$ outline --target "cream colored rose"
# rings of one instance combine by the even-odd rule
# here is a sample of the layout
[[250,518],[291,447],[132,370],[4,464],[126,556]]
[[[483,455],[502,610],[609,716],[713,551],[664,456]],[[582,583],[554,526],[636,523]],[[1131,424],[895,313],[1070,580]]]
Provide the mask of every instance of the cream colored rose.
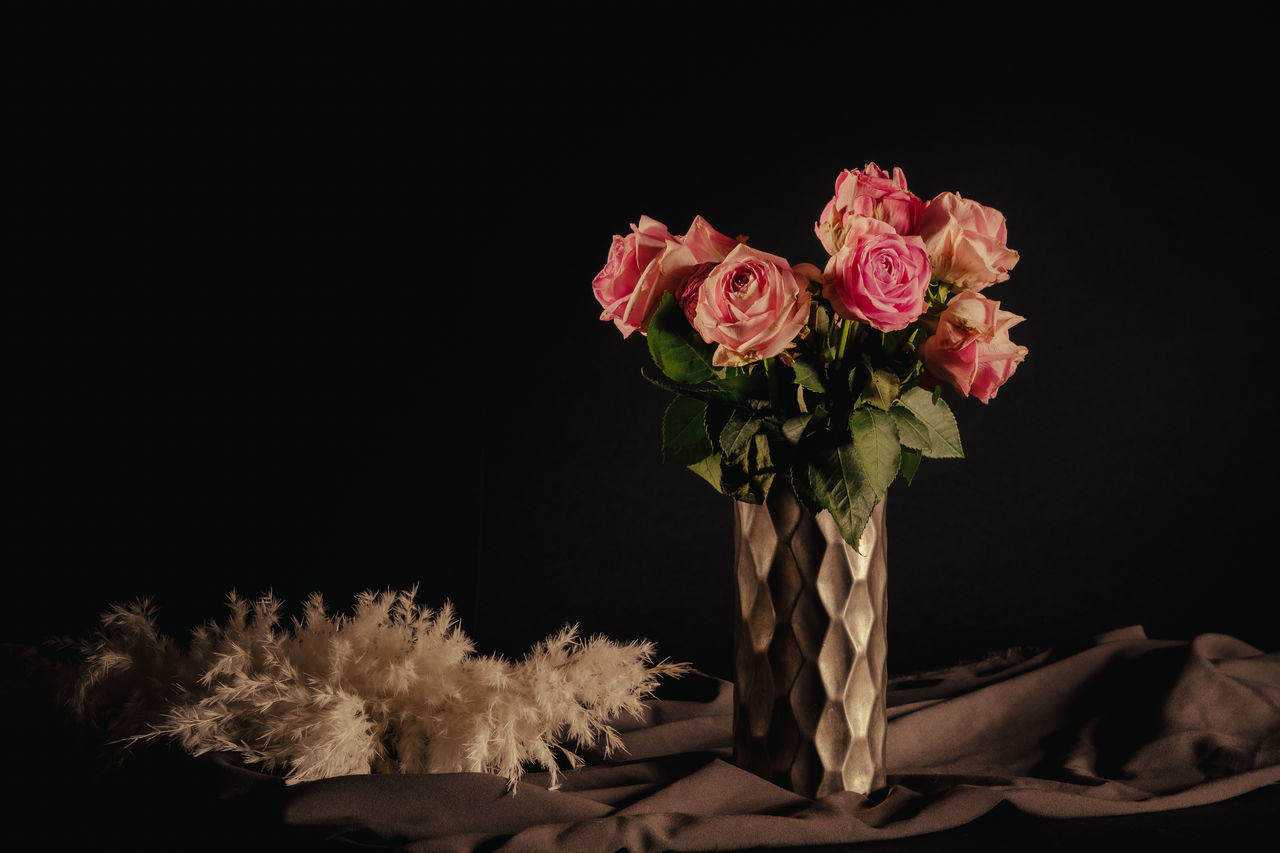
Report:
[[927,204],[921,217],[919,234],[924,240],[934,275],[957,289],[977,291],[991,284],[1006,281],[1020,255],[1006,246],[1007,228],[1003,213],[952,193],[941,193]]

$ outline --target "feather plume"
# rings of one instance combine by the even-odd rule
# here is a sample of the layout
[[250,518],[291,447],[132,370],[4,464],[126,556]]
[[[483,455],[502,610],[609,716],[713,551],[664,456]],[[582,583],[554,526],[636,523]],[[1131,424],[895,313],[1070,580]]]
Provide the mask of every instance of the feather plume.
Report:
[[527,764],[547,769],[555,785],[561,758],[571,767],[581,762],[571,750],[599,745],[607,756],[622,743],[611,723],[619,714],[638,715],[660,679],[687,673],[688,665],[655,660],[651,642],[620,643],[601,636],[582,638],[577,626],[568,626],[535,646],[518,662],[477,654],[449,603],[435,611],[417,604],[416,590],[361,593],[350,616],[330,614],[318,593],[305,601],[301,617],[283,623],[280,600],[269,594],[250,602],[231,592],[226,620],[197,627],[185,649],[158,631],[151,602],[109,608],[95,637],[78,644],[83,660],[71,699],[73,710],[121,743],[168,737],[194,756],[219,750],[283,775],[288,783],[361,773],[487,772],[505,777],[513,789]]

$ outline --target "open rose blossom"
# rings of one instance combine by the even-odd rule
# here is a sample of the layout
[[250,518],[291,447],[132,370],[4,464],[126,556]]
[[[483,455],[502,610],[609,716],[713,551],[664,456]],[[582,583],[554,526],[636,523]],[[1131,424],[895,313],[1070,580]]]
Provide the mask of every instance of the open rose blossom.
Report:
[[702,284],[713,269],[718,265],[714,262],[707,262],[696,266],[688,276],[677,288],[675,292],[676,298],[688,320],[692,324],[695,318]]
[[919,225],[936,276],[959,289],[980,290],[990,284],[1006,281],[1019,258],[1019,253],[1007,247],[1007,228],[1003,213],[953,193],[942,193],[929,202],[922,215]]
[[995,396],[998,389],[1013,373],[1028,353],[1027,347],[1013,344],[1007,331],[1025,318],[999,309],[999,302],[988,299],[975,292],[965,291],[952,298],[940,316],[937,331],[922,344],[921,355],[928,374],[934,378],[949,384],[966,397],[971,395],[986,403]]
[[632,233],[625,237],[614,235],[606,265],[593,279],[593,292],[603,308],[601,319],[613,321],[625,338],[637,329],[643,330],[657,307],[664,291],[659,260],[673,238],[664,224],[642,215],[639,226],[632,224]]
[[865,322],[880,331],[892,331],[905,328],[925,311],[925,296],[930,280],[930,266],[923,242],[919,237],[899,235],[889,224],[867,217],[856,217],[845,234],[845,244],[829,260],[824,276],[823,294],[831,303],[836,313],[848,320]]
[[699,288],[706,275],[738,245],[738,241],[717,231],[702,216],[696,216],[687,233],[677,239],[678,246],[671,247],[662,262],[664,269],[676,273],[680,279],[674,290],[677,300],[691,323],[696,310]]
[[632,233],[626,237],[614,236],[606,265],[593,281],[594,294],[604,309],[600,319],[614,321],[625,337],[638,329],[644,333],[665,292],[676,290],[699,266],[721,262],[738,242],[718,232],[700,216],[696,216],[687,234],[679,237],[671,235],[664,224],[642,215],[639,226],[632,225]]
[[815,225],[815,232],[828,252],[834,255],[843,245],[846,231],[854,217],[866,216],[885,222],[901,235],[917,234],[918,220],[925,206],[922,200],[908,191],[905,176],[900,168],[895,167],[891,175],[873,163],[869,163],[861,170],[845,170],[836,178],[834,195],[824,208],[819,221]]
[[719,344],[712,357],[714,366],[738,366],[780,354],[793,342],[808,320],[810,296],[804,276],[779,257],[739,244],[720,263],[702,272],[692,323],[705,342]]
[[710,225],[700,214],[694,220],[686,234],[679,238],[680,244],[689,250],[692,256],[692,264],[722,261],[738,243],[738,241],[719,232]]

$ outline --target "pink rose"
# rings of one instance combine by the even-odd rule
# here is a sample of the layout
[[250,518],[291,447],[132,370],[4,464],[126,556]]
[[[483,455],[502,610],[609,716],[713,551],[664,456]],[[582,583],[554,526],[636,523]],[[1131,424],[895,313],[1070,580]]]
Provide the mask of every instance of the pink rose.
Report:
[[845,235],[845,244],[829,259],[824,276],[823,294],[831,303],[837,314],[846,319],[865,322],[881,332],[905,328],[925,311],[925,296],[930,280],[930,266],[923,242],[919,237],[899,235],[889,224],[867,217],[859,217],[852,221]]
[[665,225],[643,215],[638,226],[632,225],[632,235],[614,237],[606,265],[593,281],[593,290],[603,309],[601,320],[613,320],[626,338],[637,329],[644,333],[665,292],[678,290],[686,277],[701,264],[719,262],[737,245],[736,241],[718,232],[699,215],[695,218],[688,232],[681,237],[671,235]]
[[995,396],[998,389],[1013,373],[1029,352],[1027,348],[1012,343],[1007,330],[1026,318],[999,309],[999,302],[988,299],[975,292],[965,290],[952,298],[940,316],[936,333],[927,339],[921,347],[921,356],[929,375],[952,386],[964,396],[975,396],[985,404]]
[[942,193],[928,203],[919,222],[920,231],[937,277],[959,289],[980,290],[990,284],[1008,280],[1010,271],[1018,261],[1020,255],[1006,246],[1007,232],[1005,217],[1000,212],[953,193]]
[[699,214],[694,220],[686,234],[679,238],[681,244],[691,251],[695,263],[699,264],[711,261],[718,262],[723,260],[739,242],[717,231],[704,219]]
[[896,166],[891,176],[874,163],[867,163],[863,170],[845,170],[836,179],[834,196],[826,205],[819,220],[815,225],[815,232],[829,253],[834,255],[844,243],[844,235],[852,219],[859,216],[870,217],[887,223],[897,232],[904,235],[916,234],[920,215],[924,209],[924,202],[908,190],[904,173]]
[[603,310],[600,319],[613,321],[625,338],[637,329],[644,330],[660,302],[664,284],[659,261],[673,237],[664,224],[642,215],[639,226],[632,224],[632,233],[626,236],[614,235],[606,265],[593,279],[593,291]]
[[674,292],[687,318],[692,324],[700,287],[707,274],[738,245],[738,241],[717,231],[699,215],[694,220],[686,234],[677,239],[679,247],[672,250],[664,264],[679,271],[682,280],[676,287]]
[[712,360],[715,366],[739,366],[760,359],[776,356],[789,346],[805,326],[809,312],[810,295],[803,275],[792,269],[786,260],[738,243],[724,260],[707,271],[700,284],[692,324],[706,342],[718,344]]
[[707,262],[694,267],[689,275],[677,288],[675,292],[677,299],[691,325],[696,315],[698,301],[702,284],[713,269],[718,265],[714,262]]

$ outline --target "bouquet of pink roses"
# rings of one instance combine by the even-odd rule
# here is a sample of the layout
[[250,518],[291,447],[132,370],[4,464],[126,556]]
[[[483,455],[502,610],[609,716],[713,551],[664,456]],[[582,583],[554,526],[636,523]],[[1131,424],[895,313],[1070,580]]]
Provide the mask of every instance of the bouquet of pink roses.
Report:
[[699,216],[683,236],[674,235],[660,222],[644,216],[627,237],[614,236],[606,265],[592,283],[604,320],[612,320],[625,337],[638,330],[646,336],[651,357],[665,378],[645,377],[675,394],[662,423],[662,461],[690,468],[723,493],[743,502],[761,503],[778,478],[787,479],[800,502],[812,512],[830,511],[846,541],[855,545],[872,511],[899,473],[910,483],[922,458],[959,458],[963,453],[955,418],[940,395],[942,384],[987,403],[1028,353],[1010,340],[1009,329],[1023,319],[981,293],[990,285],[1007,280],[1019,256],[1006,245],[1006,221],[1000,212],[947,191],[926,202],[909,191],[901,168],[889,173],[871,163],[837,176],[834,194],[814,226],[829,257],[823,270],[807,262],[797,265],[720,233]]

